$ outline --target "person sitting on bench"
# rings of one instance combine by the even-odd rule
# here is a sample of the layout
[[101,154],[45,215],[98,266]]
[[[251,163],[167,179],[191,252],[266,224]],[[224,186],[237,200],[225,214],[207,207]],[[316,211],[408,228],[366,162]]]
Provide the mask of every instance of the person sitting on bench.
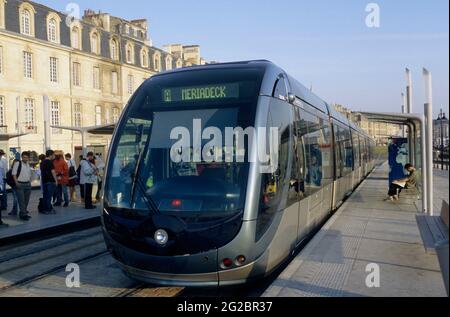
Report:
[[390,185],[388,195],[389,196],[388,200],[394,201],[399,199],[399,195],[403,189],[415,188],[417,185],[418,181],[418,177],[417,172],[413,165],[411,164],[406,164],[405,166],[405,170],[409,173],[408,177],[396,180],[393,181]]

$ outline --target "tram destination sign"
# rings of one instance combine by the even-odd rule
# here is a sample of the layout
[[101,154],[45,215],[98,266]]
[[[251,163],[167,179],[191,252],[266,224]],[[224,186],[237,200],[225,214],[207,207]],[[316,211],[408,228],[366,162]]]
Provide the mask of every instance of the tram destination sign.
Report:
[[225,84],[210,85],[200,86],[182,87],[168,88],[162,90],[162,98],[165,103],[184,102],[207,101],[213,100],[228,99],[235,99],[239,98],[239,83],[227,83]]

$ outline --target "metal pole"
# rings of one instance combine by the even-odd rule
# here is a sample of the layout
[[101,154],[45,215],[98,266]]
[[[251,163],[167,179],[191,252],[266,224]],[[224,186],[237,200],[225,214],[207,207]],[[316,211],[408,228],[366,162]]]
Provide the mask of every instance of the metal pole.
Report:
[[427,189],[428,193],[427,202],[427,208],[429,215],[434,216],[433,201],[433,137],[433,115],[432,92],[432,75],[428,70],[424,68],[423,73],[425,84],[425,90],[426,102],[424,106],[425,110],[425,119],[427,122],[427,131],[426,135],[427,139],[426,149],[427,155],[427,163],[426,167],[427,181]]
[[[405,94],[403,93],[401,94],[402,98],[402,114],[405,114],[405,107],[406,103]],[[402,129],[402,136],[404,139],[406,134],[405,130],[405,127],[403,124]]]
[[422,210],[425,214],[426,213],[428,212],[427,207],[428,209],[428,190],[426,172],[426,164],[427,160],[426,149],[426,139],[427,123],[423,115],[422,117],[422,125],[420,130],[421,132],[421,138],[420,136],[421,144],[421,163],[422,185]]
[[82,143],[82,153],[84,158],[86,158],[87,154],[86,139],[86,133],[88,133],[84,130],[81,131]]
[[444,136],[443,121],[444,117],[443,115],[443,111],[441,108],[441,118],[440,122],[441,134],[441,169],[444,170]]
[[44,95],[43,100],[43,106],[44,126],[44,144],[45,152],[48,150],[50,150],[49,133],[48,121],[49,115],[49,97],[46,95]]
[[[20,96],[17,96],[16,99],[16,113],[17,121],[16,132],[19,136],[21,132],[20,129]],[[21,148],[21,139],[20,135],[17,139],[18,146],[18,150],[21,151],[20,146]]]
[[407,83],[406,92],[406,112],[410,114],[413,112],[412,101],[412,79],[411,72],[407,67],[406,70],[406,79]]

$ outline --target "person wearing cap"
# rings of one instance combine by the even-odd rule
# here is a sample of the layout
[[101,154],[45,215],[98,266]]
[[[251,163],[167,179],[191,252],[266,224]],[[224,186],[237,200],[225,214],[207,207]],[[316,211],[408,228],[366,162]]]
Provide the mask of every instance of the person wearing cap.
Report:
[[0,210],[7,210],[7,203],[8,201],[6,187],[7,181],[6,183],[6,178],[8,170],[8,163],[6,158],[6,154],[4,150],[0,149],[0,176],[2,179],[2,184],[0,188],[2,195],[0,199]]

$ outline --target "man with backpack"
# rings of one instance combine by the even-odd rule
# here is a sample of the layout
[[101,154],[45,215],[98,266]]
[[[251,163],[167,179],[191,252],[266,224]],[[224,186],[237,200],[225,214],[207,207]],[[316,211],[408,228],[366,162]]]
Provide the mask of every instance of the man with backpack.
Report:
[[29,215],[28,208],[31,192],[31,168],[29,164],[30,154],[29,152],[23,152],[21,156],[22,160],[15,163],[12,169],[12,175],[14,179],[16,186],[17,198],[20,212],[19,216],[21,220],[26,221],[30,220],[31,218]]

